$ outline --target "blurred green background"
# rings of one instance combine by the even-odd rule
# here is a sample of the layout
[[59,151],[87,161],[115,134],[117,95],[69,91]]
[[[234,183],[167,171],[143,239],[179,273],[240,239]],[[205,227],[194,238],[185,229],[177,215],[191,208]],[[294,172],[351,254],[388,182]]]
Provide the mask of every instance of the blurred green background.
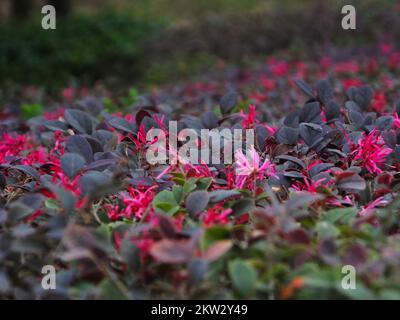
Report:
[[[357,0],[353,1],[309,0],[203,0],[199,1],[181,0],[61,0],[52,1],[31,0],[2,0],[0,6],[0,87],[3,94],[21,86],[33,85],[52,91],[71,85],[82,86],[92,86],[100,82],[110,88],[132,87],[148,87],[186,78],[202,72],[211,70],[222,61],[226,64],[244,65],[265,59],[268,55],[288,51],[300,58],[317,55],[330,46],[357,46],[393,38],[398,41],[400,37],[400,6],[396,0]],[[341,29],[341,7],[345,4],[353,4],[357,10],[357,30],[346,31]],[[41,30],[41,7],[45,4],[54,4],[57,11],[57,30]]]

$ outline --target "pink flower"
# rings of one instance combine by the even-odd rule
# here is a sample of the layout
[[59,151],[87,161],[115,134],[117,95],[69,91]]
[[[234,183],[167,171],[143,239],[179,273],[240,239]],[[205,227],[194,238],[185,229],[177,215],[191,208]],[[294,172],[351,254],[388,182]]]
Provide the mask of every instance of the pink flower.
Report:
[[379,66],[378,62],[376,58],[371,58],[368,62],[365,69],[366,73],[370,75],[377,73],[379,70]]
[[211,208],[203,215],[202,219],[205,226],[211,226],[217,224],[227,224],[229,221],[229,216],[232,212],[232,208],[224,209],[223,209],[222,205],[217,205],[212,208]]
[[2,141],[0,144],[0,163],[7,163],[15,157],[19,157],[21,164],[26,165],[42,164],[48,161],[48,155],[45,149],[41,146],[35,146],[31,141],[31,137],[24,135],[12,135],[5,133],[1,137]]
[[154,197],[154,190],[155,186],[153,186],[144,191],[138,190],[128,186],[128,191],[121,194],[122,201],[125,206],[122,210],[117,206],[109,205],[105,205],[104,208],[106,210],[108,217],[112,220],[116,220],[121,217],[128,218],[141,218],[145,212],[151,208],[151,203]]
[[374,94],[372,105],[372,109],[373,109],[379,113],[384,113],[386,104],[386,100],[384,92],[378,91]]
[[361,211],[359,213],[360,216],[364,216],[368,214],[369,213],[373,212],[376,207],[383,207],[387,205],[388,203],[389,202],[382,197],[379,197],[367,205],[363,207]]
[[121,213],[124,217],[134,217],[141,218],[146,209],[148,208],[152,201],[154,196],[153,189],[156,187],[149,187],[145,192],[138,190],[128,186],[128,193],[122,194],[122,198],[123,202],[126,207]]
[[360,68],[358,62],[354,60],[350,60],[348,61],[340,62],[334,66],[334,71],[337,73],[358,73]]
[[248,114],[245,114],[242,109],[240,112],[241,117],[243,118],[242,123],[242,128],[246,129],[253,128],[254,124],[259,122],[256,118],[256,110],[255,112],[256,106],[254,105],[250,105]]
[[400,65],[400,52],[396,52],[392,53],[388,61],[388,65],[389,67],[394,69],[395,68],[399,65]]
[[332,62],[332,61],[330,57],[322,57],[319,62],[320,66],[325,69],[329,68],[330,66],[331,68]]
[[67,87],[69,88],[65,88],[62,93],[64,100],[66,100],[68,102],[72,101],[75,95],[75,89],[72,87]]
[[276,86],[276,81],[271,79],[264,76],[261,76],[260,78],[260,82],[263,87],[266,91],[270,91],[273,90]]
[[367,136],[364,132],[362,138],[358,142],[358,146],[354,153],[356,153],[354,160],[359,160],[359,165],[367,169],[371,173],[381,173],[382,171],[380,167],[385,163],[387,157],[392,151],[390,148],[384,147],[384,143],[378,132],[375,128]]
[[342,81],[342,86],[343,84],[344,90],[350,89],[348,88],[352,87],[359,87],[364,85],[364,84],[361,80],[353,78],[352,78]]
[[286,75],[289,71],[289,66],[287,62],[283,60],[279,61],[273,59],[268,62],[270,69],[271,72],[274,77],[282,77]]
[[331,184],[333,182],[325,182],[326,178],[322,178],[320,179],[315,181],[304,177],[304,184],[298,181],[297,180],[294,184],[293,182],[292,188],[296,190],[297,191],[306,191],[312,193],[318,193],[318,188],[322,186],[326,186]]
[[383,42],[379,44],[379,49],[382,54],[388,54],[393,51],[393,45],[391,43]]
[[56,120],[62,118],[63,118],[64,114],[64,109],[62,108],[58,108],[58,109],[50,111],[45,111],[43,115],[46,120]]
[[265,124],[264,127],[268,132],[270,135],[274,135],[278,130],[278,128],[276,127],[270,126],[267,124]]
[[243,188],[248,181],[252,181],[254,182],[258,179],[262,179],[267,176],[267,177],[271,176],[275,174],[275,168],[273,164],[272,164],[267,157],[261,165],[260,162],[260,157],[253,145],[247,153],[247,157],[243,154],[242,150],[238,150],[235,155],[235,162],[237,167],[236,172],[236,185],[239,189]]

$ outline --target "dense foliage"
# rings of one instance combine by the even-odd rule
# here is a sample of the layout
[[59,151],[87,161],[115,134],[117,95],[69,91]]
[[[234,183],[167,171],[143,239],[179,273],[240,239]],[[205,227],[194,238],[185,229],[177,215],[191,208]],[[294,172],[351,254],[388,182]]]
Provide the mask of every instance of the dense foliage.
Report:
[[126,15],[112,15],[108,14],[100,16],[75,16],[57,19],[58,26],[56,30],[43,30],[40,26],[40,20],[32,22],[15,22],[4,25],[0,29],[0,81],[3,85],[8,83],[30,85],[40,85],[52,88],[66,85],[72,80],[77,79],[81,84],[92,83],[100,79],[112,79],[119,76],[119,82],[126,81],[128,74],[131,80],[137,77],[137,72],[142,72],[139,60],[143,53],[143,44],[159,26],[154,23],[136,19]]
[[[132,92],[130,100],[87,98],[74,100],[75,89],[64,90],[65,99],[58,108],[26,121],[3,112],[1,116],[0,170],[0,297],[5,298],[251,298],[281,299],[302,298],[400,298],[399,172],[400,164],[400,121],[399,88],[400,53],[387,43],[381,45],[377,55],[337,60],[328,56],[317,62],[270,58],[258,70],[229,70],[222,81],[210,79],[154,91],[138,97]],[[250,159],[243,158],[239,152],[233,165],[149,165],[143,156],[150,144],[144,134],[152,127],[167,131],[170,118],[178,120],[179,128],[255,128],[256,144]],[[44,291],[40,286],[42,267],[49,264],[57,268],[57,290]],[[357,271],[357,290],[344,290],[341,286],[343,265],[353,265]],[[129,105],[125,113],[114,111],[124,103]]]

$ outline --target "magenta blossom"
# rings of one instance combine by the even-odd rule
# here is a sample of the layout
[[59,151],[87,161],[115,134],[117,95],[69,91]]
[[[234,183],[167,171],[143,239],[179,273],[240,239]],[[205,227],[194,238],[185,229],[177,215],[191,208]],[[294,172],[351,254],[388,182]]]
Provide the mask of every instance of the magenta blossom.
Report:
[[243,153],[242,150],[238,150],[235,154],[236,172],[236,179],[235,181],[236,187],[240,189],[244,187],[248,181],[256,182],[256,180],[275,175],[275,167],[267,157],[261,165],[259,155],[252,145],[249,151],[248,149],[246,157]]
[[361,211],[359,213],[360,216],[364,216],[373,212],[374,212],[375,208],[378,207],[386,207],[384,206],[388,205],[388,201],[383,198],[385,197],[379,197],[367,205],[363,207]]
[[367,169],[371,173],[381,173],[382,171],[380,167],[385,163],[387,157],[393,150],[389,148],[384,146],[384,142],[382,138],[374,128],[367,136],[364,132],[362,138],[358,142],[358,148],[354,151],[355,155],[354,160],[359,161],[359,165]]

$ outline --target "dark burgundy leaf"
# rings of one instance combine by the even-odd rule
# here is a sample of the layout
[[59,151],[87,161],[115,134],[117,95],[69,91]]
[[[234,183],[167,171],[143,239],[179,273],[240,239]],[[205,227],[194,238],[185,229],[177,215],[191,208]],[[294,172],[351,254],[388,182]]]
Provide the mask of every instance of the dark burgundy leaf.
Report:
[[361,191],[365,189],[366,187],[366,183],[364,179],[359,175],[354,172],[348,171],[341,174],[337,177],[337,187],[340,189],[347,191],[355,190],[356,191]]
[[314,125],[307,123],[301,123],[299,126],[299,132],[301,137],[307,145],[311,147],[316,141],[319,141],[323,139],[322,132],[322,127],[318,125]]
[[314,94],[311,86],[302,80],[300,79],[296,79],[295,82],[296,84],[300,89],[303,93],[311,98],[314,98]]
[[320,112],[321,114],[320,103],[316,101],[312,102],[310,102],[305,104],[303,108],[301,109],[300,114],[299,120],[300,122],[313,123],[320,123],[321,121]]
[[318,248],[318,254],[321,259],[321,260],[330,265],[337,265],[340,263],[340,259],[337,255],[337,251],[335,243],[332,239],[326,239],[322,240]]
[[67,124],[64,122],[57,120],[49,120],[44,122],[44,126],[49,129],[55,131],[61,130],[62,131],[66,131],[68,128]]
[[308,206],[314,202],[322,199],[325,197],[321,194],[304,192],[298,192],[292,196],[288,201],[286,204],[287,211],[298,209],[305,206]]
[[306,168],[304,161],[295,157],[288,155],[281,155],[275,158],[277,159],[290,161],[296,164],[300,167],[304,169]]
[[286,116],[283,122],[285,126],[292,128],[298,128],[299,124],[299,111],[296,111],[291,113],[287,116]]
[[322,240],[318,248],[318,253],[321,260],[330,265],[337,265],[340,263],[340,259],[337,255],[337,249],[335,243],[332,239],[325,239],[323,240]]
[[60,160],[61,164],[61,167],[64,173],[71,179],[75,177],[78,172],[79,172],[86,162],[86,161],[80,154],[72,153],[67,153],[62,156]]
[[84,136],[85,138],[89,143],[92,149],[92,151],[94,154],[100,152],[104,152],[102,144],[95,138],[91,136]]
[[328,121],[330,121],[339,118],[340,114],[340,107],[335,101],[331,100],[324,106],[326,106],[325,110],[325,114]]
[[6,180],[6,179],[2,173],[0,173],[0,189],[4,189],[5,188],[7,183]]
[[323,164],[319,164],[315,165],[309,169],[309,173],[311,177],[312,177],[328,169],[334,165],[330,163],[321,163]]
[[176,238],[178,233],[177,232],[174,225],[170,218],[164,215],[159,215],[158,220],[159,218],[159,226],[161,231],[166,238],[174,239]]
[[183,263],[189,261],[193,254],[194,249],[193,245],[190,241],[186,240],[175,240],[165,239],[155,243],[151,248],[149,253],[160,262],[173,264],[178,263]]
[[329,81],[324,79],[325,80],[319,80],[317,83],[317,92],[319,100],[326,106],[333,98],[333,91]]
[[358,106],[363,110],[367,110],[371,102],[373,95],[373,91],[371,87],[369,86],[363,86],[361,87],[352,87],[348,89],[347,94],[347,95],[351,101],[352,100],[357,103]]
[[238,216],[248,213],[253,209],[255,208],[254,200],[247,198],[243,198],[245,199],[240,199],[236,201],[232,207],[232,211],[233,215]]
[[290,178],[297,178],[302,179],[304,178],[304,174],[298,171],[291,170],[293,171],[287,171],[283,172],[284,176]]
[[384,130],[390,130],[394,121],[394,120],[393,116],[382,116],[376,119],[376,128],[381,131]]
[[97,160],[91,163],[85,167],[85,170],[89,171],[90,170],[102,171],[109,167],[109,166],[114,164],[119,160],[115,159],[99,159],[101,160]]
[[396,146],[394,152],[395,150],[395,155],[397,160],[400,161],[400,146],[398,145]]
[[185,204],[186,209],[191,215],[192,216],[196,216],[200,213],[205,210],[209,202],[210,198],[208,192],[204,191],[195,191],[190,194],[187,198]]
[[346,251],[343,259],[345,264],[355,266],[353,267],[358,267],[366,263],[368,258],[368,254],[367,249],[363,246],[359,244],[352,244]]
[[74,109],[66,109],[64,113],[64,117],[68,124],[72,126],[72,128],[76,130],[80,133],[84,133],[91,134],[93,129],[93,124],[91,116],[80,110]]
[[114,128],[118,130],[134,134],[136,134],[137,130],[137,126],[133,123],[128,121],[128,120],[121,118],[113,118],[109,120],[108,119],[108,123]]
[[204,128],[208,129],[212,129],[218,127],[218,118],[213,112],[209,111],[204,113],[203,114],[201,117],[202,122],[204,126]]
[[27,175],[31,176],[37,180],[41,179],[40,178],[39,174],[33,167],[26,165],[15,165],[10,167],[12,168],[22,172]]
[[145,117],[151,118],[151,113],[148,111],[144,109],[141,109],[137,111],[135,115],[135,120],[137,125],[140,126],[140,125]]
[[298,139],[298,129],[296,129],[289,127],[281,127],[278,131],[276,135],[277,140],[279,143],[288,144],[296,144]]
[[68,152],[79,154],[86,160],[86,163],[91,163],[93,160],[93,152],[91,147],[89,143],[83,136],[77,135],[73,135],[68,138],[66,142],[66,148]]
[[301,244],[308,245],[310,242],[310,237],[307,232],[303,229],[297,229],[292,231],[287,234],[287,238],[290,243],[297,244]]
[[395,132],[391,130],[386,130],[382,132],[382,137],[384,140],[384,141],[389,148],[394,149],[396,146],[397,141],[397,137]]
[[364,123],[364,121],[365,117],[359,112],[352,110],[350,111],[349,112],[349,117],[352,123],[353,124],[357,127],[355,128],[361,128]]
[[222,113],[225,114],[229,113],[235,106],[237,102],[238,98],[238,97],[235,91],[230,91],[223,96],[220,101],[220,108]]

